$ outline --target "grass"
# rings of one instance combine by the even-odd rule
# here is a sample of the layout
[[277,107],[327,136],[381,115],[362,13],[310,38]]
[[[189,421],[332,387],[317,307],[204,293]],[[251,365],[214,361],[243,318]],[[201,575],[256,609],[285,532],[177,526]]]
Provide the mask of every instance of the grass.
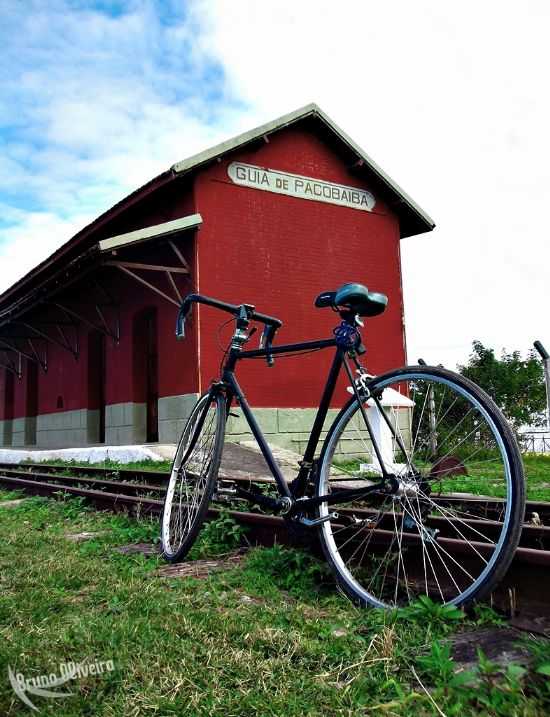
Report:
[[[505,497],[505,490],[501,471],[489,465],[469,470],[469,476],[453,476],[452,480],[443,480],[442,485],[443,490],[452,490],[458,492],[471,492],[477,494],[490,495],[500,497]],[[527,499],[532,500],[550,501],[550,455],[524,454],[522,457],[524,466],[526,486],[526,493]]]
[[23,492],[19,491],[0,491],[0,502],[7,501],[15,500],[24,496]]
[[[456,673],[445,640],[452,632],[498,621],[494,613],[486,608],[469,618],[456,609],[446,610],[428,602],[400,613],[357,609],[337,593],[324,565],[304,553],[279,547],[251,550],[242,566],[201,581],[153,577],[161,562],[156,556],[122,555],[114,550],[116,545],[157,539],[158,522],[90,511],[77,498],[59,502],[31,497],[19,506],[2,511],[0,518],[0,714],[10,717],[32,713],[16,697],[7,679],[8,665],[29,677],[57,671],[60,662],[113,659],[115,670],[69,682],[72,697],[56,699],[30,696],[43,715],[111,717],[149,715],[221,716],[388,715],[458,715],[546,715],[550,707],[550,680],[544,673],[550,663],[548,643],[529,641],[535,659],[529,675],[517,667],[500,674],[483,658],[475,674]],[[227,522],[204,531],[195,554],[206,555],[222,551],[235,542],[235,532]],[[98,534],[93,540],[72,543],[66,535],[85,531]]]
[[[469,467],[469,475],[465,476],[458,475],[442,482],[441,490],[455,492],[467,492],[492,496],[501,497],[505,495],[502,478],[495,468],[488,463],[476,468]],[[525,470],[527,499],[531,500],[550,501],[550,455],[528,453],[522,456]],[[87,462],[67,461],[52,461],[42,462],[46,465],[57,466],[69,472],[75,472],[79,466],[92,466],[111,469],[115,473],[120,470],[148,470],[169,472],[171,465],[170,461],[157,462],[149,460],[139,461],[123,465],[117,462],[108,460],[98,464],[91,464]],[[335,461],[335,465],[351,470],[358,469],[358,461]]]
[[527,492],[527,497],[532,500],[550,501],[550,455],[530,454],[524,454],[523,459],[525,471]]
[[[438,485],[438,492],[460,492],[499,497],[504,497],[506,493],[501,469],[486,462],[475,467],[466,463],[469,475],[455,475],[450,478],[443,479]],[[525,474],[527,499],[531,500],[550,501],[550,455],[526,453],[522,455]],[[335,461],[335,465],[351,471],[358,470],[360,461],[348,461]],[[427,472],[432,465],[426,464]]]
[[[75,470],[80,467],[104,469],[109,469],[115,472],[120,470],[153,471],[158,471],[169,472],[171,465],[171,461],[167,460],[159,461],[148,459],[121,464],[120,462],[109,459],[99,462],[92,463],[88,461],[78,461],[74,460],[64,461],[53,459],[36,462],[35,465],[56,466],[68,470]],[[25,461],[26,465],[32,461]]]

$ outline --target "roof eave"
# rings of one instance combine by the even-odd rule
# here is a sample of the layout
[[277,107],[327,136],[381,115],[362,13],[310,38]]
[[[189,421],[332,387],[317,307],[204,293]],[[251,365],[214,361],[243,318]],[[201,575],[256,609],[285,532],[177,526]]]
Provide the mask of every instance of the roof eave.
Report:
[[56,263],[66,252],[72,249],[94,233],[100,230],[107,223],[136,203],[176,177],[172,170],[167,170],[158,175],[125,197],[80,230],[43,261],[18,280],[0,295],[0,307],[16,292],[24,288],[26,284],[33,284],[51,265]]
[[430,216],[395,182],[329,117],[313,102],[278,118],[219,144],[174,165],[133,192],[102,214],[76,234],[45,260],[0,295],[0,307],[29,284],[40,283],[39,277],[69,251],[98,231],[108,222],[152,192],[174,179],[190,171],[195,170],[229,152],[233,151],[259,139],[309,117],[316,117],[328,127],[368,168],[388,190],[394,199],[394,205],[400,220],[400,233],[402,238],[430,231],[436,226]]
[[407,213],[411,215],[404,224],[407,228],[402,231],[401,236],[406,237],[430,231],[435,227],[434,221],[394,180],[389,177],[367,153],[358,145],[315,103],[311,103],[278,118],[234,137],[206,150],[174,164],[170,169],[176,174],[183,174],[199,168],[204,165],[216,160],[227,153],[238,149],[265,136],[282,129],[308,117],[317,117],[367,166],[403,207]]

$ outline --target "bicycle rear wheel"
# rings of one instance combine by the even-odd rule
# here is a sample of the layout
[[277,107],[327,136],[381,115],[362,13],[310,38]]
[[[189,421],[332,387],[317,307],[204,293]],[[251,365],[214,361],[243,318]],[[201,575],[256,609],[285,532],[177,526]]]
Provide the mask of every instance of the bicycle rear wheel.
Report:
[[320,505],[320,517],[338,510],[338,515],[319,526],[324,552],[345,594],[362,604],[383,607],[405,606],[424,594],[438,602],[463,605],[486,595],[505,574],[520,538],[525,503],[523,469],[517,444],[508,424],[492,400],[474,383],[445,369],[412,366],[377,377],[369,383],[369,395],[363,402],[381,456],[376,455],[357,400],[353,398],[338,415],[323,446],[316,486],[316,495],[326,495],[336,488],[370,486],[381,477],[380,457],[388,473],[396,478],[394,492],[366,493],[363,499],[336,506]]
[[173,462],[161,520],[161,544],[163,557],[170,562],[177,562],[183,559],[192,546],[206,517],[209,504],[215,488],[224,443],[226,406],[224,399],[220,396],[207,393],[202,396],[194,407],[181,436]]

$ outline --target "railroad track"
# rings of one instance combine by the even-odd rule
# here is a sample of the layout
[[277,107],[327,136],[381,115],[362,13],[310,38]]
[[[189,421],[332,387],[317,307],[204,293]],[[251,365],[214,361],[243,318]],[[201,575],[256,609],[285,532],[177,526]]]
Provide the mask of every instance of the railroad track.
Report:
[[[12,490],[20,490],[33,495],[49,496],[70,495],[82,498],[99,508],[142,515],[159,515],[162,509],[168,476],[167,472],[102,468],[94,466],[76,467],[69,469],[48,465],[17,464],[17,466],[0,463],[0,487]],[[550,566],[550,503],[528,500],[520,545],[517,549],[511,570],[502,585],[500,598],[495,602],[518,608],[518,601],[528,605],[531,611],[550,615],[550,607],[547,596],[541,596],[541,581]],[[229,513],[236,521],[248,527],[250,537],[261,544],[292,543],[293,539],[283,518],[251,511],[235,509],[235,503],[231,502]],[[475,528],[479,521],[490,534],[492,521],[496,532],[504,503],[497,498],[482,497],[454,494],[443,497],[448,506],[465,508],[471,517],[465,521]],[[448,520],[440,518],[441,535],[437,540],[449,551],[457,554],[463,552],[467,544],[459,538],[460,531],[453,535]],[[385,527],[384,517],[374,532],[373,546],[386,543],[391,534]],[[267,479],[247,479],[231,477],[226,480],[250,483],[271,482]],[[409,533],[402,537],[413,546],[420,541],[420,535]],[[481,542],[475,544],[482,553],[491,550],[490,544]],[[219,509],[214,503],[211,514],[216,515]],[[310,542],[315,536],[311,530]],[[342,509],[338,512],[345,515],[346,511]],[[532,523],[535,514],[537,524]]]
[[[143,514],[161,514],[168,473],[160,471],[143,471],[127,469],[110,469],[88,466],[71,469],[70,473],[55,466],[24,464],[12,465],[0,464],[0,486],[33,494],[46,496],[62,493],[84,498],[99,507],[115,510],[126,510]],[[516,558],[521,562],[550,566],[550,503],[529,501],[527,504],[521,542]],[[492,525],[496,534],[503,509],[503,502],[495,498],[484,498],[461,495],[451,495],[439,500],[441,504],[464,507],[471,516],[479,516],[479,520],[468,518],[463,521],[474,528],[482,525],[489,538]],[[284,519],[250,511],[231,510],[236,519],[248,523],[260,523],[284,528]],[[442,534],[440,540],[449,540],[449,547],[460,550],[460,540],[456,540],[457,534],[444,534],[449,522],[446,518],[432,517],[433,527],[440,528]],[[383,541],[385,535],[383,517],[378,530]],[[529,522],[533,515],[537,514],[538,526]],[[249,479],[233,478],[227,480],[250,483]],[[420,537],[411,534],[407,539],[412,543]],[[480,543],[481,550],[491,549],[489,544]],[[357,515],[363,511],[357,509],[352,512]],[[347,514],[343,508],[340,513]]]
[[[116,485],[127,484],[143,481],[157,488],[166,484],[169,475],[166,471],[102,468],[98,466],[88,465],[71,468],[80,478],[91,477],[97,481],[110,479],[116,481]],[[477,513],[480,517],[491,518],[498,521],[503,514],[503,501],[497,498],[459,494],[452,494],[445,497],[443,504],[458,506],[462,504],[468,504],[469,510]],[[0,462],[0,473],[7,475],[29,473],[33,475],[54,474],[60,478],[64,477],[60,471],[67,472],[68,468],[47,464],[36,464],[23,462],[15,465]],[[527,501],[526,506],[524,523],[528,525],[532,524],[533,514],[537,515],[542,526],[550,526],[550,502],[534,501]],[[227,480],[258,483],[274,483],[273,479],[259,478],[247,479],[230,476]],[[70,480],[74,480],[75,476],[65,476]],[[222,471],[219,477],[224,478]]]

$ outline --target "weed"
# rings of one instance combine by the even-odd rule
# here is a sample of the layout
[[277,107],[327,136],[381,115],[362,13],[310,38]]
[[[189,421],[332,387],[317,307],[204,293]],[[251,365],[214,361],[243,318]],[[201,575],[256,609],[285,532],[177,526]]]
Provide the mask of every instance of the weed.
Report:
[[433,625],[450,627],[465,618],[465,613],[454,605],[436,603],[432,599],[425,595],[421,595],[413,604],[399,611],[399,617],[403,619],[420,623],[427,622]]
[[204,524],[199,535],[198,539],[192,548],[189,555],[189,559],[213,557],[232,551],[241,546],[247,531],[247,528],[241,525],[225,510],[221,510],[217,518]]
[[524,646],[528,649],[531,654],[533,662],[532,666],[534,673],[534,678],[531,683],[532,688],[546,704],[550,714],[550,641],[546,638],[526,638],[523,642]]
[[527,671],[522,667],[512,663],[507,666],[503,675],[500,666],[487,659],[482,650],[478,650],[478,673],[479,681],[471,691],[470,696],[477,706],[486,710],[489,714],[501,717],[506,717],[518,713],[518,709],[524,701],[525,697],[522,686],[522,680]]
[[538,666],[535,671],[536,672],[537,682],[535,686],[543,699],[548,702],[550,708],[550,663],[545,663]]
[[477,624],[486,626],[490,625],[497,626],[501,626],[506,624],[506,620],[493,609],[489,606],[481,603],[476,603],[470,612],[471,616]]
[[419,657],[417,661],[419,666],[427,676],[428,674],[437,686],[448,686],[454,675],[454,663],[451,657],[450,645],[437,642],[432,643],[430,653]]
[[32,465],[40,466],[45,465],[65,469],[74,473],[79,467],[103,469],[109,469],[113,472],[127,469],[130,470],[159,471],[168,472],[171,466],[171,462],[166,460],[158,460],[146,459],[125,463],[109,459],[94,463],[84,460],[79,461],[75,460],[66,460],[53,459],[35,462],[25,462],[25,466]]
[[326,565],[316,559],[310,554],[304,551],[286,548],[278,544],[270,548],[252,551],[247,562],[247,568],[249,572],[259,575],[275,584],[281,589],[287,590],[294,594],[310,590],[315,591],[316,587],[328,573],[328,569]]
[[63,491],[55,492],[56,497],[61,503],[65,516],[69,519],[74,518],[84,513],[93,509],[86,501],[85,497],[76,497]]
[[[283,715],[293,717],[321,715],[423,717],[437,714],[435,705],[448,717],[538,717],[550,713],[549,649],[545,641],[530,641],[535,669],[528,676],[514,665],[500,673],[481,655],[481,667],[473,674],[459,671],[443,641],[453,628],[472,627],[494,617],[480,612],[475,621],[443,613],[426,604],[401,619],[397,611],[360,610],[334,593],[332,578],[323,591],[326,567],[309,554],[279,546],[252,549],[242,566],[198,580],[162,579],[154,576],[159,558],[119,554],[113,547],[158,535],[158,520],[84,511],[77,500],[56,501],[34,498],[1,513],[0,527],[0,714],[23,714],[7,678],[8,665],[27,676],[55,671],[60,663],[92,657],[99,660],[114,659],[115,672],[71,682],[72,697],[62,700],[39,698],[40,715],[75,717],[82,715],[191,715],[201,717],[236,715]],[[231,525],[224,519],[206,535],[211,549],[227,549]],[[98,533],[98,539],[82,543],[69,542],[65,535],[84,531]]]
[[2,490],[0,493],[0,502],[13,500],[18,499],[24,497],[24,492],[17,490]]

